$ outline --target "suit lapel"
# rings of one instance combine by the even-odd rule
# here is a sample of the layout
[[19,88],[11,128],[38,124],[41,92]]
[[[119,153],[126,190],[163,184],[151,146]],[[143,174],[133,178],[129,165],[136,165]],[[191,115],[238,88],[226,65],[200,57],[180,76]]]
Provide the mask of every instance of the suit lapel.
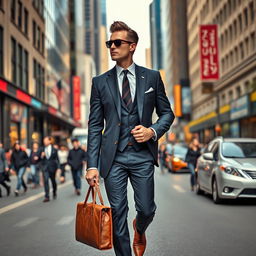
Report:
[[118,86],[117,76],[116,72],[116,68],[114,67],[109,73],[107,79],[107,83],[112,96],[114,102],[118,113],[119,118],[121,121],[121,105],[120,94]]
[[139,66],[136,65],[135,67],[136,77],[136,96],[137,100],[138,110],[140,121],[142,121],[143,108],[144,104],[144,95],[146,82],[145,84],[146,77],[145,74],[144,69],[143,69]]

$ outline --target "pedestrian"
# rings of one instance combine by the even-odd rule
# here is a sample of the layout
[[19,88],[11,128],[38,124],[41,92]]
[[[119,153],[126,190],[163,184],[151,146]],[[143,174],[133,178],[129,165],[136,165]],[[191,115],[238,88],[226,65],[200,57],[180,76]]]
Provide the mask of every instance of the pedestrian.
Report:
[[19,196],[21,185],[24,189],[24,193],[26,193],[27,189],[27,185],[25,184],[24,177],[23,179],[28,163],[28,156],[25,150],[23,149],[18,141],[16,141],[13,147],[13,149],[11,157],[11,170],[12,168],[15,172],[17,176],[17,184],[15,192],[15,196]]
[[[157,165],[158,155],[158,141],[170,127],[174,119],[174,115],[171,109],[169,101],[165,93],[165,89],[159,72],[147,69],[137,65],[133,62],[133,57],[138,41],[137,33],[121,21],[116,21],[110,26],[111,38],[105,44],[110,50],[111,59],[117,63],[114,68],[100,76],[93,78],[90,105],[88,136],[88,157],[86,179],[90,186],[99,185],[99,173],[103,177],[108,198],[113,211],[114,250],[117,256],[132,256],[127,219],[128,210],[127,193],[127,183],[129,178],[133,188],[137,215],[133,222],[134,234],[133,249],[136,256],[142,256],[146,248],[146,240],[145,231],[152,221],[155,214],[156,206],[154,199],[154,164]],[[152,124],[152,117],[154,108],[159,118],[156,123]]]
[[40,182],[40,175],[39,177],[40,169],[40,153],[39,144],[36,142],[35,141],[32,145],[32,148],[30,152],[29,161],[32,178],[33,187],[31,188],[36,188],[39,186]]
[[67,164],[68,152],[67,147],[63,145],[61,145],[59,150],[58,151],[58,156],[60,163],[60,171],[61,169],[60,179],[61,183],[64,183],[65,181],[65,175],[66,169],[65,169]]
[[160,145],[159,152],[159,161],[161,173],[164,174],[166,166],[166,162],[167,154],[166,143],[165,145],[164,143]]
[[201,154],[201,150],[200,146],[199,141],[197,138],[193,138],[190,144],[189,145],[188,150],[185,157],[185,162],[187,162],[188,168],[190,170],[191,178],[190,176],[191,191],[194,191],[195,183],[195,170],[197,162],[197,160]]
[[[11,189],[10,186],[7,185],[5,181],[8,174],[9,168],[8,169],[8,164],[5,155],[5,151],[3,147],[3,145],[0,141],[0,185],[1,185],[5,188],[7,193],[7,196],[11,195],[10,194]],[[2,197],[2,195],[1,186],[0,187],[0,197]]]
[[73,179],[73,183],[75,188],[75,193],[78,195],[80,195],[81,187],[81,178],[83,167],[84,163],[85,165],[86,157],[86,152],[79,146],[79,142],[78,139],[74,138],[72,141],[73,149],[70,150],[68,156],[68,164],[70,165]]
[[45,146],[41,149],[40,156],[41,160],[42,168],[44,183],[45,197],[43,201],[44,202],[48,202],[50,201],[49,188],[49,180],[50,178],[52,184],[53,190],[53,199],[57,199],[57,190],[56,175],[57,169],[58,171],[60,167],[59,162],[57,150],[53,145],[53,141],[52,137],[48,136],[46,136],[43,141],[44,145]]

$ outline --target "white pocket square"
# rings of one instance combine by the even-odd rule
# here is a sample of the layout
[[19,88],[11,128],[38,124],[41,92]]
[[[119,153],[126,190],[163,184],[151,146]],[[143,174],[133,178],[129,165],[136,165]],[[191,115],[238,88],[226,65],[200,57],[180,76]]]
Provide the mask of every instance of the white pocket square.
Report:
[[155,90],[151,87],[144,93],[146,94],[151,92]]

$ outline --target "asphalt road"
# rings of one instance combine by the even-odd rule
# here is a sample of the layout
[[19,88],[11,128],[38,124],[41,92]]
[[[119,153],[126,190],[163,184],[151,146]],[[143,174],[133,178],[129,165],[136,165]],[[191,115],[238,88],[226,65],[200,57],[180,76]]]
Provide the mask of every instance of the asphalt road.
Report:
[[[145,255],[152,256],[237,256],[256,256],[256,201],[247,200],[226,202],[222,205],[214,205],[209,195],[198,196],[189,190],[189,174],[161,175],[157,169],[155,178],[156,188],[156,200],[158,207],[154,221],[149,228],[147,232],[148,245]],[[24,195],[17,198],[12,195],[8,198],[4,197],[0,199],[0,256],[32,256],[36,255],[45,256],[68,256],[72,255],[81,256],[115,255],[113,251],[99,251],[75,241],[74,234],[75,212],[77,202],[82,201],[88,186],[84,183],[81,197],[75,196],[70,179],[58,192],[58,198],[47,203],[42,203],[43,197],[42,189],[30,190]],[[133,238],[132,221],[135,215],[132,190],[129,188],[129,196],[130,204],[129,219],[131,234]],[[9,210],[11,206],[17,207],[3,213],[3,210]],[[24,202],[24,205],[17,205],[17,202]],[[38,198],[28,203],[24,200],[30,200]]]

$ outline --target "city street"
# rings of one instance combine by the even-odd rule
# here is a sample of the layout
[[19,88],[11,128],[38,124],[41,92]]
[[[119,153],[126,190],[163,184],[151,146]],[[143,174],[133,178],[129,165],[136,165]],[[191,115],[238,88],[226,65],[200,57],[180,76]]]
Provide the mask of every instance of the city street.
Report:
[[[216,255],[231,256],[254,256],[256,249],[255,237],[256,233],[255,223],[256,201],[247,200],[232,202],[228,202],[223,205],[214,205],[210,196],[198,196],[189,190],[189,174],[169,174],[161,175],[157,168],[156,173],[156,200],[158,207],[155,219],[147,233],[148,245],[145,255],[158,256],[211,256]],[[66,256],[72,255],[81,256],[87,256],[114,255],[113,251],[98,251],[75,241],[74,234],[75,213],[76,203],[83,200],[83,196],[87,189],[87,184],[83,184],[82,196],[78,197],[74,195],[72,184],[69,178],[66,184],[59,186],[58,198],[46,204],[42,203],[43,197],[42,189],[28,191],[27,195],[16,198],[12,195],[8,198],[4,196],[0,201],[0,215],[1,231],[0,235],[1,251],[1,256],[25,255],[30,256],[38,255],[43,256],[57,255]],[[135,212],[132,200],[132,190],[129,189],[130,208],[129,217],[130,229]],[[22,202],[27,199],[32,201],[3,213],[3,210],[17,202]],[[17,183],[15,178],[11,184]],[[131,232],[131,239],[134,233]]]

